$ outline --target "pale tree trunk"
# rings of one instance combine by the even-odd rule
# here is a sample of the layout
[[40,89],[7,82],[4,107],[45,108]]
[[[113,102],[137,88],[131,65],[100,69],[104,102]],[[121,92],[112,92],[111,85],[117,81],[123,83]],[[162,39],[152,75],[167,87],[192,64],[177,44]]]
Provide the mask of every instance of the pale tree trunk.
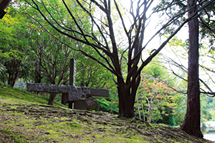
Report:
[[145,114],[144,109],[144,105],[142,103],[142,109],[143,113],[142,111],[143,117],[143,121],[145,121]]
[[[187,133],[194,136],[200,137],[202,138],[203,136],[200,129],[200,99],[199,80],[199,41],[198,43],[199,37],[199,27],[198,18],[196,17],[189,21],[188,25],[189,27],[189,43],[188,62],[188,78],[187,97],[187,109],[185,117],[183,122],[181,126],[181,129],[185,131]],[[192,7],[194,7],[188,14],[188,16],[193,15],[191,14],[195,13],[197,0],[188,0],[188,9]]]
[[138,98],[137,96],[138,109],[139,118],[141,121],[141,118],[140,107]]
[[154,82],[153,85],[150,98],[147,98],[149,108],[148,106],[148,116],[147,120],[150,124],[151,123],[152,115],[152,111],[151,113],[152,109],[152,106],[151,108],[152,104],[153,97],[154,87]]
[[148,99],[147,97],[148,105],[148,113],[147,122],[151,123],[151,99]]

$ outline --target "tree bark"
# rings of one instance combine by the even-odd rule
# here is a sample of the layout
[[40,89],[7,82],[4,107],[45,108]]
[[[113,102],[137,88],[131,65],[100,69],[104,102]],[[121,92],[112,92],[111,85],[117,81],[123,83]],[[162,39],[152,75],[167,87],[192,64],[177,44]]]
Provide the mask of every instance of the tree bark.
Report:
[[50,96],[48,101],[48,105],[53,105],[54,104],[54,100],[57,94],[58,93],[50,93]]
[[[35,71],[35,83],[41,83],[42,78],[41,73],[41,63],[40,65],[41,59],[39,63],[37,61],[35,64],[35,68],[36,66]],[[39,92],[35,92],[38,94],[39,94]]]
[[0,3],[0,8],[3,10],[7,8],[12,0],[1,0]]
[[131,102],[132,98],[128,91],[126,92],[127,91],[122,89],[124,88],[119,88],[118,86],[118,90],[120,90],[120,92],[118,92],[119,96],[118,94],[119,102],[119,112],[118,117],[121,118],[123,117],[130,118],[134,117],[134,102]]
[[8,81],[8,85],[11,85],[9,86],[14,87],[16,81],[19,75],[19,72],[21,64],[21,60],[12,59],[11,62],[11,64],[7,63],[5,65],[7,69],[9,74]]
[[35,68],[36,66],[35,71],[35,83],[41,83],[42,78],[41,73],[42,73],[41,64],[41,59],[35,63]]
[[[194,18],[188,22],[189,30],[189,42],[188,61],[188,77],[187,96],[187,109],[185,117],[183,122],[181,126],[181,129],[185,131],[187,133],[194,136],[200,137],[202,138],[203,136],[200,129],[200,101],[199,72],[199,25],[197,17],[195,18]],[[195,0],[188,0],[188,9],[195,7],[195,8],[194,8],[188,12],[188,17],[194,13],[196,9],[196,5],[197,1]]]
[[130,118],[134,117],[134,108],[135,98],[138,86],[139,86],[140,81],[140,77],[139,75],[135,81],[134,79],[134,83],[128,82],[126,85],[123,80],[118,80],[118,87],[117,85],[118,90],[119,106],[119,112],[118,117],[120,118],[127,117],[125,118]]
[[[57,94],[58,93],[55,93],[51,92],[50,95],[48,102],[48,105],[54,105],[54,100]],[[55,84],[55,82],[51,82],[51,84]]]

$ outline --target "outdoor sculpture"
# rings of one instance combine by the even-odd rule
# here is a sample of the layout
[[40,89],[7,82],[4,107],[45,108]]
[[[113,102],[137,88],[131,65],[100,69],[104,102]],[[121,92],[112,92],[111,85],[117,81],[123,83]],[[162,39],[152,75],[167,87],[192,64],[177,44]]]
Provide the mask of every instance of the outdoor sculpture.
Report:
[[76,87],[74,84],[74,69],[75,65],[74,62],[74,58],[70,59],[70,85],[59,85],[53,84],[35,83],[28,83],[27,86],[27,90],[30,91],[42,92],[55,93],[62,93],[62,104],[70,103],[69,107],[72,108],[72,106],[73,102],[74,103],[74,107],[73,108],[78,109],[84,109],[91,110],[93,105],[95,104],[95,102],[93,98],[88,98],[94,96],[109,97],[109,91],[105,89],[96,89],[85,87]]

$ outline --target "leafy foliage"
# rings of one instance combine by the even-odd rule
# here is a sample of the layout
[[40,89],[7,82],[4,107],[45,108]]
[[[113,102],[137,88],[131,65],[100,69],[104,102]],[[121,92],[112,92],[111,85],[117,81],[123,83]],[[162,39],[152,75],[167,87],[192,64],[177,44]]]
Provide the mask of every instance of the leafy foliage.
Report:
[[139,118],[143,118],[141,119],[146,120],[149,122],[156,122],[163,123],[175,126],[174,115],[176,114],[174,109],[178,106],[177,105],[174,101],[175,96],[175,92],[163,81],[161,80],[166,76],[168,76],[168,72],[159,66],[154,64],[148,66],[146,70],[142,73],[142,78],[138,92],[138,95],[136,100],[137,102],[135,105],[137,109],[135,114],[139,114]]
[[[0,50],[1,60],[0,58],[1,63],[0,67],[4,67],[0,70],[1,74],[1,80],[4,82],[8,81],[7,82],[13,87],[17,78],[23,78],[27,76],[28,74],[28,66],[26,53],[28,53],[29,49],[29,47],[27,41],[27,32],[26,27],[24,22],[26,18],[23,14],[19,13],[15,13],[15,8],[11,7],[10,6],[7,10],[8,14],[6,14],[4,18],[0,22],[1,28],[0,32],[0,36],[4,38],[0,38]],[[4,80],[7,79],[6,81]]]

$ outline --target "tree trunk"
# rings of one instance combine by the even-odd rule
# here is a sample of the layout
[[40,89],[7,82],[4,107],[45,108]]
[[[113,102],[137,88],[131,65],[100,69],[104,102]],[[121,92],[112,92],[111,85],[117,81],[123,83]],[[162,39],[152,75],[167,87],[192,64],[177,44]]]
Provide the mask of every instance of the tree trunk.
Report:
[[138,112],[139,118],[141,121],[141,116],[140,107],[138,99],[138,97],[135,99],[137,99],[138,107]]
[[14,87],[16,81],[19,75],[19,72],[21,64],[21,60],[18,60],[12,59],[11,64],[12,62],[12,65],[8,63],[5,64],[5,65],[7,69],[9,74],[8,81],[8,85],[11,85],[9,86]]
[[[35,71],[35,83],[41,83],[42,78],[41,73],[41,63],[40,65],[41,59],[39,63],[37,61],[35,64],[35,68],[36,66]],[[38,94],[39,94],[39,92],[35,92]]]
[[143,113],[142,111],[143,117],[143,121],[147,120],[145,118],[144,105],[143,103],[142,105],[142,109]]
[[[181,129],[185,131],[187,133],[194,136],[200,137],[202,138],[203,136],[200,129],[200,99],[199,80],[199,41],[198,43],[199,29],[198,19],[197,17],[192,19],[192,20],[188,22],[189,30],[189,42],[188,61],[188,78],[187,97],[187,109],[185,117],[183,122],[181,126]],[[188,16],[192,15],[195,11],[196,9],[196,0],[188,0],[188,9],[192,7],[195,7],[190,12],[189,10]]]
[[119,89],[119,86],[118,89],[119,91],[120,90],[122,91],[118,92],[119,96],[118,94],[119,102],[119,113],[118,117],[120,118],[123,117],[130,118],[134,117],[134,102],[130,102],[132,101],[132,98],[128,91],[126,92],[127,91],[122,89],[124,88],[121,88]]
[[58,93],[50,93],[50,96],[48,101],[48,105],[53,105],[54,104],[54,100],[57,94]]
[[133,81],[133,83],[129,83],[129,81],[126,85],[123,80],[118,80],[118,90],[119,106],[119,112],[118,117],[121,118],[121,117],[130,118],[134,117],[134,108],[135,98],[138,86],[139,86],[140,80],[140,76],[138,76],[136,80]]
[[35,63],[35,68],[36,66],[35,71],[35,83],[41,83],[42,76],[41,75],[41,65],[40,62],[41,62],[40,60],[38,64],[38,62]]
[[7,8],[12,0],[1,0],[0,3],[0,8],[3,10]]

